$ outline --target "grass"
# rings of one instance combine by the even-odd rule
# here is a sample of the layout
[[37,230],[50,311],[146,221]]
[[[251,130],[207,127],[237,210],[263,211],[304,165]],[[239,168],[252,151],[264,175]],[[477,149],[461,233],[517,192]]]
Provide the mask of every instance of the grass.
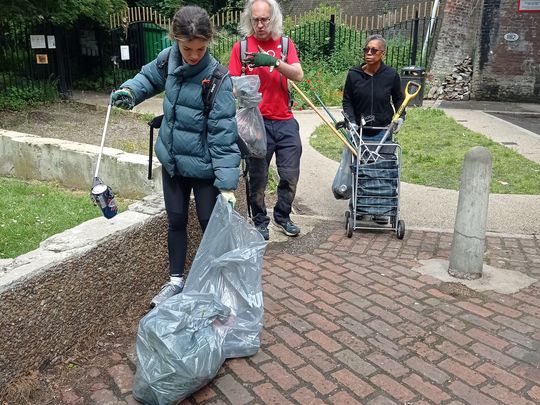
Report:
[[[459,189],[462,166],[465,153],[475,146],[482,146],[488,149],[492,156],[492,178],[490,189],[491,193],[540,195],[540,165],[529,160],[514,151],[464,127],[448,116],[442,110],[422,108],[408,108],[407,119],[399,134],[398,141],[401,145],[403,153],[401,180],[410,183],[454,190]],[[310,144],[323,155],[338,162],[341,157],[342,144],[328,127],[324,125],[318,127],[310,139]]]
[[[25,181],[9,178],[0,178],[0,259],[13,258],[39,247],[40,242],[53,235],[62,232],[90,219],[101,216],[101,210],[93,204],[87,192],[67,190],[54,183],[44,183],[33,181]],[[127,208],[127,201],[116,198],[120,213]]]

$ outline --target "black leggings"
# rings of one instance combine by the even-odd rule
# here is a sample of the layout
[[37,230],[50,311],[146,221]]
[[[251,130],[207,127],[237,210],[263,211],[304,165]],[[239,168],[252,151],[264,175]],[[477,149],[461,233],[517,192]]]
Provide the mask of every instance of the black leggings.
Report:
[[183,276],[186,259],[187,249],[187,226],[188,220],[189,202],[192,188],[194,193],[197,215],[202,231],[205,231],[215,204],[219,191],[213,184],[215,179],[204,179],[190,178],[179,176],[170,177],[166,170],[162,169],[163,192],[168,220],[168,250],[170,266],[170,276]]

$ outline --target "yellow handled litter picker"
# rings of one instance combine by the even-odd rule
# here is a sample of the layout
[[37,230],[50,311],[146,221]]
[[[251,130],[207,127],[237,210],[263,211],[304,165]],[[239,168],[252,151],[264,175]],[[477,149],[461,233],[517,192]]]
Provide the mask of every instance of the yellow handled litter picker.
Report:
[[401,105],[393,116],[392,120],[379,144],[375,150],[376,155],[379,151],[388,137],[390,137],[393,132],[396,128],[397,122],[404,110],[410,101],[416,97],[419,93],[421,88],[420,84],[410,81],[409,81],[405,88],[405,98]]

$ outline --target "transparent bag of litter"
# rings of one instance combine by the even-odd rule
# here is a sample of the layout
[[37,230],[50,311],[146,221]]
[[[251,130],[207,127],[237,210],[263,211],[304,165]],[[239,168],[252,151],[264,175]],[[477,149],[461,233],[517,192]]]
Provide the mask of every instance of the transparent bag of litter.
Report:
[[148,405],[172,405],[178,403],[211,381],[219,370],[225,359],[222,347],[227,329],[224,325],[230,314],[230,310],[217,299],[215,295],[191,292],[171,297],[144,316],[139,323],[136,345],[138,362],[133,389],[133,395],[138,401]]
[[195,257],[185,285],[184,292],[197,292],[214,294],[222,303],[231,309],[231,315],[226,324],[228,328],[223,344],[223,351],[226,358],[246,357],[255,354],[260,347],[260,334],[262,330],[264,313],[262,289],[262,266],[266,243],[260,233],[239,214],[220,196],[216,204]]
[[232,77],[235,95],[237,99],[238,107],[236,115],[237,126],[239,135],[246,145],[248,157],[265,158],[267,149],[266,136],[264,122],[258,106],[263,96],[259,92],[260,81],[258,75],[244,75],[246,76]]
[[343,200],[350,199],[352,195],[352,184],[353,178],[351,169],[352,159],[352,154],[351,150],[347,147],[343,147],[342,155],[340,163],[332,184],[332,191],[335,198]]

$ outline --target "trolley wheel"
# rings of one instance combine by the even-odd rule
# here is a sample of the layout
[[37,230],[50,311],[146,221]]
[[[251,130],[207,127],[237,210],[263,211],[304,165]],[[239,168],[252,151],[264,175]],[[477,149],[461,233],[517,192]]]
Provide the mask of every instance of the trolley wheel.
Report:
[[346,225],[345,223],[347,237],[350,238],[352,237],[354,228],[353,223],[353,218],[350,211],[347,211],[345,214],[346,221]]
[[398,239],[403,239],[405,234],[405,223],[403,220],[399,220],[397,224],[396,233]]

